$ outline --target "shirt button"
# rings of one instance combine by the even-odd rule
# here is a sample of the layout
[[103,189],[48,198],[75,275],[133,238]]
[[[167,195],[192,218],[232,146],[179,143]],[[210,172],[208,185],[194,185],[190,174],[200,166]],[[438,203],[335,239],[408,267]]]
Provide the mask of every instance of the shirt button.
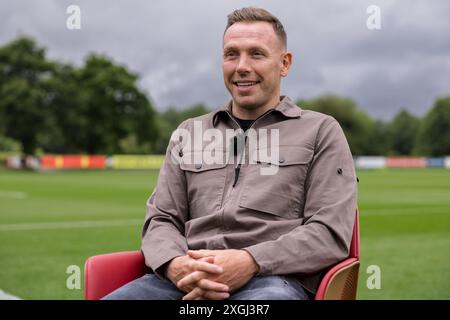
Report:
[[181,149],[179,152],[179,156],[182,157],[183,157],[183,152]]
[[285,159],[281,158],[280,160],[279,158],[279,163],[284,163],[285,161]]
[[337,172],[338,174],[342,174],[343,172],[344,171],[340,168],[338,168]]
[[202,164],[196,164],[195,167],[197,169],[201,169],[202,168]]

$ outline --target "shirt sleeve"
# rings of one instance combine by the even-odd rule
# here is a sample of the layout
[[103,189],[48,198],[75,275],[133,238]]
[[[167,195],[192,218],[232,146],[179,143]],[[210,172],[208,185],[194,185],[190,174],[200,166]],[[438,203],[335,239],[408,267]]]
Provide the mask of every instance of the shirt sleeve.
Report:
[[348,257],[353,228],[355,220],[357,190],[355,170],[352,156],[345,136],[337,121],[330,117],[322,125],[317,134],[314,155],[309,167],[305,183],[304,223],[300,226],[274,240],[261,243],[243,248],[251,254],[260,268],[259,274],[289,274],[293,273],[308,274],[316,273]]
[[157,185],[154,191],[147,201],[146,214],[145,220],[142,232],[142,239],[141,250],[145,258],[146,265],[151,268],[156,275],[160,277],[165,277],[164,273],[167,262],[178,256],[185,255],[188,249],[185,235],[185,224],[189,215],[188,211],[189,207],[187,202],[186,179],[184,173],[180,168],[176,155],[178,154],[180,148],[172,139],[168,146],[165,159],[159,173]]

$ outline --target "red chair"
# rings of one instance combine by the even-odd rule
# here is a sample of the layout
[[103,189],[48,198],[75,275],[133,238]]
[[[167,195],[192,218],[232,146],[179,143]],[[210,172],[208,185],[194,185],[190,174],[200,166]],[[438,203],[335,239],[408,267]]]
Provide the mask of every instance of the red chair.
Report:
[[[87,259],[85,266],[85,300],[96,300],[100,299],[109,293],[133,280],[142,276],[149,271],[145,264],[143,254],[139,251],[127,251],[93,256]],[[315,297],[316,300],[349,300],[356,299],[359,267],[359,229],[358,214],[357,212],[350,249],[349,257],[331,268],[322,279]]]
[[352,238],[349,253],[349,257],[332,267],[326,273],[322,279],[315,296],[315,300],[355,300],[357,292],[358,278],[360,262],[359,259],[360,251],[359,224],[358,211],[356,211],[356,215]]

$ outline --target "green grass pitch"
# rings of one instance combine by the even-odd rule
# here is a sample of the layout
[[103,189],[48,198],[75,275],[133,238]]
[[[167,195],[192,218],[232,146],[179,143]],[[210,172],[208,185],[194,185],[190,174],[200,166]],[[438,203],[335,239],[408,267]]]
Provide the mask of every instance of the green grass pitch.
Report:
[[[78,265],[83,270],[85,259],[92,255],[117,251],[139,249],[141,225],[143,221],[146,201],[154,187],[157,177],[157,171],[75,171],[38,173],[34,172],[17,172],[0,170],[0,290],[25,299],[83,299],[83,280],[79,290],[69,290],[66,286],[67,275],[66,270],[69,265]],[[361,232],[361,263],[358,294],[358,299],[450,299],[450,169],[386,169],[385,170],[359,171],[359,201]],[[377,265],[381,271],[381,289],[369,289],[366,284],[371,274],[366,271],[370,265]]]

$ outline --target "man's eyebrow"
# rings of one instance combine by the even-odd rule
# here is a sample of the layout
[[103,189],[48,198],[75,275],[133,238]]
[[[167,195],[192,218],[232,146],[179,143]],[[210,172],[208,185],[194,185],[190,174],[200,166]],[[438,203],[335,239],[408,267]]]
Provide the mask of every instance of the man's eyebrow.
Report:
[[237,48],[234,46],[227,46],[229,47],[224,47],[223,51],[230,51],[234,50],[237,51]]
[[253,46],[255,47],[251,47],[247,50],[252,51],[260,50],[264,52],[268,52],[269,51],[265,48],[261,46]]
[[[268,52],[268,50],[261,46],[254,46],[244,49],[247,51],[253,51],[260,50],[266,52]],[[231,46],[226,47],[222,50],[225,52],[232,51],[239,51],[239,50],[236,46],[231,45]]]

